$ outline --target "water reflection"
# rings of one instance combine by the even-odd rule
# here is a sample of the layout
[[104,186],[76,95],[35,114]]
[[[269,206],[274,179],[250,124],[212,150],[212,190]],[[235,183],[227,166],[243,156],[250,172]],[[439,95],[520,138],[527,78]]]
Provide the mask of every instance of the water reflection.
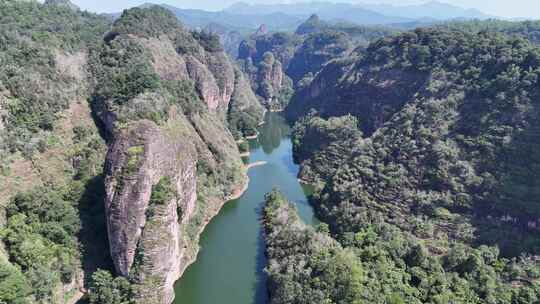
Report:
[[266,119],[266,123],[260,127],[259,131],[260,133],[258,142],[266,154],[270,154],[276,149],[280,146],[282,139],[286,138],[290,136],[291,129],[284,118],[280,115],[275,113],[268,113]]

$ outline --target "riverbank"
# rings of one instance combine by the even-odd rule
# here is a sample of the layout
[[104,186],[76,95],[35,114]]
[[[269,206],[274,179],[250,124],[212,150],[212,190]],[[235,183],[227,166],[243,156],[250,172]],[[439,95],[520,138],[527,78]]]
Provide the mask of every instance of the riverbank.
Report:
[[213,218],[217,216],[223,207],[229,202],[235,200],[239,198],[247,191],[249,184],[249,177],[246,173],[246,177],[243,184],[239,186],[234,190],[233,190],[232,194],[219,201],[215,200],[212,208],[208,208],[205,214],[204,219],[196,233],[196,237],[189,242],[192,246],[186,245],[184,253],[181,258],[182,262],[182,266],[177,280],[181,280],[187,268],[197,261],[197,257],[201,248],[200,243],[200,239],[201,235],[205,230],[209,223],[210,224]]
[[258,166],[262,166],[267,164],[269,162],[265,161],[259,161],[252,163],[248,164],[247,168],[250,169]]
[[266,123],[260,130],[261,135],[258,140],[251,142],[251,153],[248,166],[249,187],[230,194],[232,198],[237,198],[224,203],[219,210],[215,210],[217,215],[200,223],[204,228],[197,241],[199,245],[196,258],[185,271],[175,286],[176,298],[174,304],[242,303],[259,304],[268,304],[264,267],[268,264],[264,253],[265,243],[261,236],[262,229],[260,219],[265,194],[277,187],[296,205],[302,218],[309,224],[314,218],[313,210],[308,202],[305,188],[297,180],[298,166],[294,164],[292,157],[292,144],[289,136],[290,128],[279,114],[268,113]]
[[250,140],[257,139],[259,136],[259,132],[256,132],[256,134],[248,136],[245,136],[245,139]]

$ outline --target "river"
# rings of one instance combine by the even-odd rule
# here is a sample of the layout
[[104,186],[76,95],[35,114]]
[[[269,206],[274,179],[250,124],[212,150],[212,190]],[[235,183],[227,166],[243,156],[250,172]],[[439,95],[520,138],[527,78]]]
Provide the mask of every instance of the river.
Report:
[[263,269],[266,265],[265,248],[260,220],[261,213],[264,202],[264,195],[276,187],[283,192],[290,201],[295,203],[302,219],[309,224],[313,224],[317,221],[307,199],[312,190],[309,186],[302,185],[297,181],[298,166],[294,164],[292,156],[292,145],[290,137],[290,128],[280,114],[268,113],[264,124],[260,127],[258,140],[250,140],[251,153],[249,163],[264,162],[267,164],[250,168],[248,173],[250,180],[247,190],[239,199],[227,202],[220,212],[207,226],[201,236],[200,242],[201,248],[196,262],[189,266],[183,276],[175,285],[175,304],[263,304],[268,302],[266,280]]

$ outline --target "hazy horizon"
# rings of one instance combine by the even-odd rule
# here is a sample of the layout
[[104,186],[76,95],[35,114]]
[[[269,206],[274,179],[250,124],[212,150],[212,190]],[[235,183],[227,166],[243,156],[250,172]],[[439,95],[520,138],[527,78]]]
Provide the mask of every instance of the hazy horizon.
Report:
[[[118,0],[114,1],[92,0],[71,0],[77,5],[83,9],[90,11],[101,13],[107,13],[118,12],[126,8],[134,7],[147,2],[156,3],[163,3],[182,8],[202,9],[215,11],[220,10],[237,2],[246,2],[252,4],[270,4],[287,3],[308,2],[310,1],[294,1],[264,0],[224,0],[220,1],[212,0]],[[440,0],[438,1],[466,8],[472,8],[477,9],[487,14],[507,18],[531,18],[540,19],[540,1],[532,0],[517,0],[513,1],[501,0]],[[430,0],[347,0],[336,1],[332,0],[326,1],[318,0],[321,2],[343,2],[360,4],[364,3],[375,4],[389,4],[398,6],[420,4],[430,2]]]

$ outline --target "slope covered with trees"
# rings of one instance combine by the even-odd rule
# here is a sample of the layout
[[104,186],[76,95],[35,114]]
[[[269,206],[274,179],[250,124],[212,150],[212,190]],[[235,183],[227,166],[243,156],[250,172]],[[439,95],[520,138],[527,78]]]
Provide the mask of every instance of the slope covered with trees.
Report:
[[269,260],[266,270],[269,277],[269,291],[271,298],[270,303],[356,303],[361,300],[362,284],[364,272],[351,249],[345,249],[327,234],[327,226],[323,225],[315,229],[304,224],[298,216],[294,208],[279,191],[275,190],[267,194],[263,217],[267,247],[267,253]]
[[0,303],[58,303],[80,297],[79,289],[83,287],[86,274],[98,267],[109,267],[103,205],[98,201],[103,193],[101,174],[106,147],[92,118],[87,99],[90,94],[86,65],[89,49],[98,44],[110,24],[107,19],[93,14],[79,12],[50,0],[45,6],[33,1],[1,1],[0,6],[0,118],[0,235],[2,243],[0,251]]
[[495,19],[491,19],[487,20],[476,20],[456,22],[458,21],[444,23],[436,26],[437,28],[446,29],[450,29],[466,31],[476,33],[484,31],[485,32],[497,32],[506,34],[512,36],[516,36],[524,38],[536,43],[540,43],[540,21],[535,21],[531,20],[520,22],[514,22]]
[[[489,32],[473,33],[459,31],[420,29],[372,43],[367,49],[357,49],[349,58],[334,61],[324,67],[310,85],[296,94],[288,109],[288,117],[296,119],[310,112],[296,123],[294,138],[296,159],[302,163],[301,178],[320,184],[314,202],[320,217],[329,224],[332,235],[343,246],[354,250],[364,269],[378,270],[364,294],[374,296],[368,300],[378,303],[532,303],[539,301],[538,258],[540,241],[538,237],[539,203],[538,197],[539,95],[540,49],[524,39]],[[377,299],[376,293],[387,295]]]

